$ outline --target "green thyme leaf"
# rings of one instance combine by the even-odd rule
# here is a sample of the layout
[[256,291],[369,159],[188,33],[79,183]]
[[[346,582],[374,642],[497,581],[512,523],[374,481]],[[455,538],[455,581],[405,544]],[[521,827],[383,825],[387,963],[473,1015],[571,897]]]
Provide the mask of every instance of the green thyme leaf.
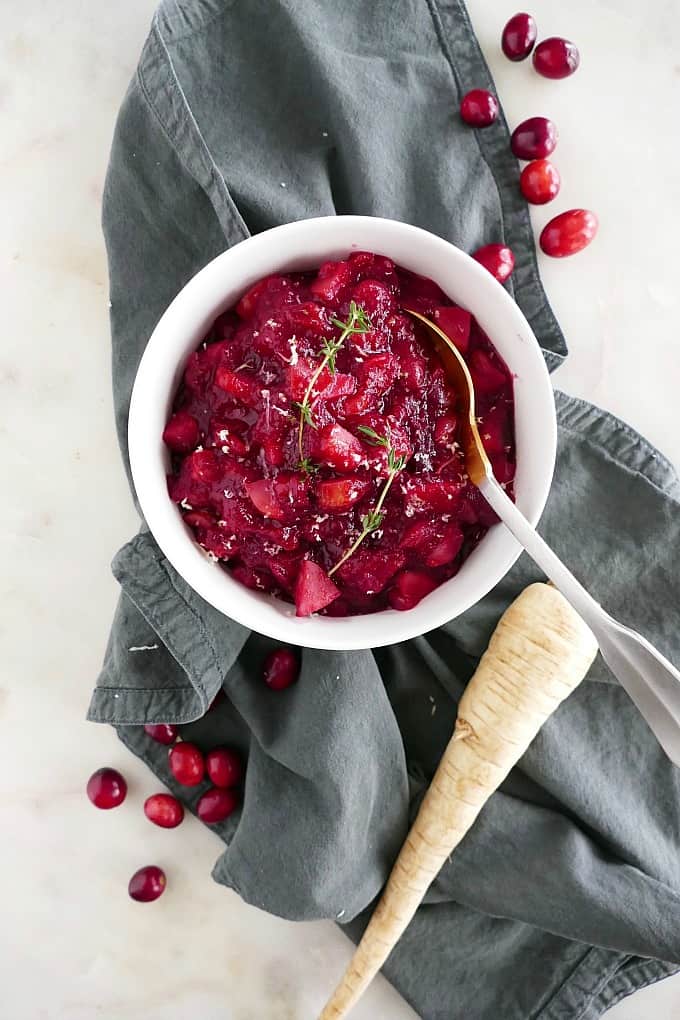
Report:
[[373,445],[387,448],[389,445],[389,440],[385,437],[380,436],[375,430],[368,426],[359,425],[358,431],[365,435],[370,443]]
[[302,401],[294,405],[300,410],[298,425],[298,447],[301,461],[305,460],[303,450],[303,438],[304,428],[306,424],[316,429],[311,410],[310,401],[314,388],[323,370],[327,365],[331,375],[335,374],[336,368],[336,357],[348,336],[355,333],[366,333],[371,327],[367,314],[356,302],[350,301],[349,314],[346,322],[335,318],[331,322],[341,330],[340,336],[334,340],[325,339],[322,344],[321,359],[308,384]]
[[331,321],[337,328],[341,329],[343,334],[342,338],[343,342],[349,334],[366,334],[372,327],[368,315],[362,307],[351,301],[347,321],[343,321],[335,317]]
[[388,470],[392,473],[396,473],[402,470],[406,465],[408,459],[404,456],[397,456],[394,450],[390,447],[388,451]]
[[373,510],[361,517],[361,523],[365,533],[368,534],[378,529],[382,523],[385,515],[381,512],[377,512]]
[[311,427],[316,429],[316,425],[313,418],[313,414],[311,408],[308,403],[295,402],[295,406],[299,409],[301,419],[303,422]]
[[369,427],[359,426],[359,430],[368,436],[373,445],[382,446],[387,449],[387,455],[389,474],[384,484],[374,508],[360,518],[362,531],[350,547],[339,560],[327,573],[330,578],[356,551],[367,536],[378,529],[382,524],[385,518],[383,507],[388,493],[396,477],[405,468],[407,461],[406,456],[397,456],[391,445],[391,441],[381,436]]
[[325,339],[322,346],[321,355],[331,374],[334,375],[336,371],[336,358],[337,354],[344,344],[339,340],[331,340]]

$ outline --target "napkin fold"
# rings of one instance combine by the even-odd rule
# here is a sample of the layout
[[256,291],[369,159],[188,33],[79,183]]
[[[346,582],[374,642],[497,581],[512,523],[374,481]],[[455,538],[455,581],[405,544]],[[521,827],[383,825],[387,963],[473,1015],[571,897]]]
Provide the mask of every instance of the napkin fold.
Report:
[[[518,256],[512,290],[554,368],[567,351],[538,279],[532,235],[504,120],[475,133],[455,116],[461,95],[471,87],[494,87],[459,0],[346,0],[339,6],[319,0],[232,0],[166,0],[158,11],[118,119],[105,190],[103,221],[109,259],[115,414],[125,466],[127,413],[137,363],[158,317],[185,282],[219,252],[255,232],[295,218],[347,212],[394,217],[423,226],[468,250],[504,239]],[[348,653],[301,650],[301,679],[286,692],[271,693],[260,680],[262,661],[275,644],[217,613],[185,585],[145,528],[115,556],[113,568],[122,592],[88,718],[116,725],[120,738],[192,809],[202,791],[177,786],[168,771],[166,749],[147,738],[142,723],[175,722],[201,746],[236,745],[248,759],[242,812],[216,827],[226,844],[213,876],[253,904],[289,919],[335,918],[357,939],[452,731],[458,700],[503,609],[540,573],[524,555],[494,591],[465,615],[426,636],[382,650]],[[424,1020],[592,1020],[625,995],[680,968],[680,780],[634,707],[598,657],[587,679],[552,717],[444,868],[384,970]],[[680,600],[680,483],[664,458],[628,426],[584,402],[557,393],[559,445],[555,481],[539,530],[612,613],[646,633],[670,659],[680,659],[675,610]],[[227,697],[206,713],[220,689]]]

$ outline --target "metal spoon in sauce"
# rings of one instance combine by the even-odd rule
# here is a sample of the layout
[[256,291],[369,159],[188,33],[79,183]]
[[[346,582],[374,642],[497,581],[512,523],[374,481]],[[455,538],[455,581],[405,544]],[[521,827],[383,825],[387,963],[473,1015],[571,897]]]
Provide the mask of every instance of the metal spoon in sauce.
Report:
[[510,532],[589,626],[597,639],[603,659],[636,705],[672,762],[680,767],[680,672],[641,635],[618,622],[603,609],[572,574],[526,519],[495,478],[490,460],[487,456],[477,427],[474,385],[465,361],[449,337],[431,320],[414,310],[404,309],[409,315],[427,328],[448,378],[458,393],[461,410],[462,444],[468,476]]

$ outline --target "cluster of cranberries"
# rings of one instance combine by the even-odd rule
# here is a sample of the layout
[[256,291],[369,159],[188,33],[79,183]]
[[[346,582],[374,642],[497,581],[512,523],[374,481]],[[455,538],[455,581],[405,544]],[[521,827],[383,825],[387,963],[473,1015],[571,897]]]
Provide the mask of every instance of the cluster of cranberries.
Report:
[[[518,159],[528,161],[520,175],[520,190],[530,204],[542,205],[552,201],[559,193],[561,182],[558,170],[548,158],[556,147],[558,136],[556,125],[546,117],[536,116],[523,121],[512,133],[511,144],[512,152]],[[504,54],[512,61],[522,61],[532,54],[533,67],[543,78],[558,79],[569,77],[579,68],[580,53],[574,44],[560,37],[550,37],[536,45],[537,29],[535,20],[528,13],[517,13],[507,23],[502,34],[501,46]],[[544,253],[553,257],[564,257],[579,252],[591,242],[597,232],[598,222],[595,214],[585,209],[571,209],[551,219],[540,234],[539,244]],[[463,97],[460,109],[462,119],[473,127],[484,128],[495,122],[499,113],[498,100],[485,89],[474,89]],[[507,280],[514,267],[513,253],[507,246],[496,244],[486,246],[473,255],[501,282]]]
[[[218,747],[205,754],[193,743],[179,740],[178,726],[170,724],[150,724],[143,727],[150,738],[169,747],[168,757],[170,770],[180,786],[195,787],[208,778],[213,785],[198,799],[196,813],[202,822],[216,824],[228,818],[240,803],[239,789],[243,776],[243,761],[238,752],[229,747]],[[88,799],[99,809],[108,810],[120,806],[127,796],[127,784],[123,776],[114,768],[106,767],[93,772],[86,786]],[[291,649],[279,648],[270,653],[264,663],[262,678],[270,689],[280,691],[296,683],[299,671],[298,657]],[[184,808],[181,802],[171,794],[161,792],[149,796],[144,803],[144,812],[149,821],[162,828],[176,828],[184,819]],[[162,895],[167,883],[165,873],[158,866],[148,865],[139,869],[131,878],[128,887],[129,897],[140,902],[150,902]],[[219,694],[211,707],[218,702]]]

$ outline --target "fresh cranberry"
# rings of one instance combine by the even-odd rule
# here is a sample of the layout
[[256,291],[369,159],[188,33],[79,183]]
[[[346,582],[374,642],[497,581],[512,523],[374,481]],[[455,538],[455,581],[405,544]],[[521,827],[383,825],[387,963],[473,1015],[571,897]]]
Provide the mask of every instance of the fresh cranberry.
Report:
[[216,787],[227,788],[238,786],[241,781],[243,773],[243,768],[241,756],[234,749],[223,747],[210,751],[206,757],[206,769],[208,777]]
[[522,12],[516,14],[507,22],[503,31],[501,44],[504,55],[513,61],[520,61],[526,59],[534,46],[537,35],[536,23],[531,15]]
[[552,219],[543,229],[540,236],[540,246],[544,253],[553,257],[564,257],[578,253],[591,243],[597,232],[598,226],[598,220],[595,214],[585,209],[573,209],[562,213]]
[[195,786],[200,784],[204,777],[205,771],[205,765],[203,755],[199,748],[193,743],[183,741],[173,746],[169,753],[169,765],[172,773],[179,784],[187,786]]
[[528,202],[538,205],[544,204],[555,198],[559,192],[561,184],[560,174],[552,162],[546,159],[540,159],[528,163],[524,168],[520,176],[520,186],[522,193]]
[[263,669],[263,678],[266,684],[273,690],[282,690],[289,687],[297,681],[299,673],[299,661],[297,656],[291,649],[279,648],[270,653],[266,658]]
[[139,902],[150,902],[159,898],[166,888],[167,882],[165,874],[158,866],[145,866],[137,871],[130,880],[128,887],[128,891],[131,898]]
[[178,411],[169,420],[163,432],[163,440],[170,449],[177,452],[188,452],[194,449],[199,440],[199,428],[198,423],[194,417],[185,411]]
[[540,42],[536,47],[533,54],[533,65],[537,72],[548,79],[561,79],[570,76],[578,69],[580,62],[580,56],[578,48],[572,42],[560,37],[550,37]]
[[481,89],[473,89],[463,97],[460,107],[461,118],[468,124],[477,128],[481,128],[491,125],[498,118],[499,108],[496,98],[488,91]]
[[497,280],[501,283],[505,282],[513,272],[515,261],[513,252],[509,247],[501,244],[489,244],[477,250],[472,256],[477,261]]
[[171,745],[176,741],[178,734],[178,730],[177,726],[170,724],[147,724],[143,727],[147,735],[157,742],[166,745]]
[[115,808],[124,802],[127,792],[127,785],[125,779],[117,770],[108,767],[99,769],[92,774],[87,784],[87,794],[91,802],[98,808],[105,810]]
[[147,798],[144,804],[144,813],[151,822],[160,827],[167,828],[177,827],[182,821],[184,817],[184,808],[180,801],[172,795],[165,793],[158,793]]
[[240,803],[240,799],[237,793],[231,789],[220,789],[214,786],[201,796],[196,807],[196,811],[200,820],[208,824],[215,824],[223,821],[233,813]]
[[511,138],[511,146],[513,154],[519,159],[526,160],[540,159],[549,156],[555,149],[558,138],[557,129],[554,123],[546,117],[536,116],[523,121],[513,132]]

